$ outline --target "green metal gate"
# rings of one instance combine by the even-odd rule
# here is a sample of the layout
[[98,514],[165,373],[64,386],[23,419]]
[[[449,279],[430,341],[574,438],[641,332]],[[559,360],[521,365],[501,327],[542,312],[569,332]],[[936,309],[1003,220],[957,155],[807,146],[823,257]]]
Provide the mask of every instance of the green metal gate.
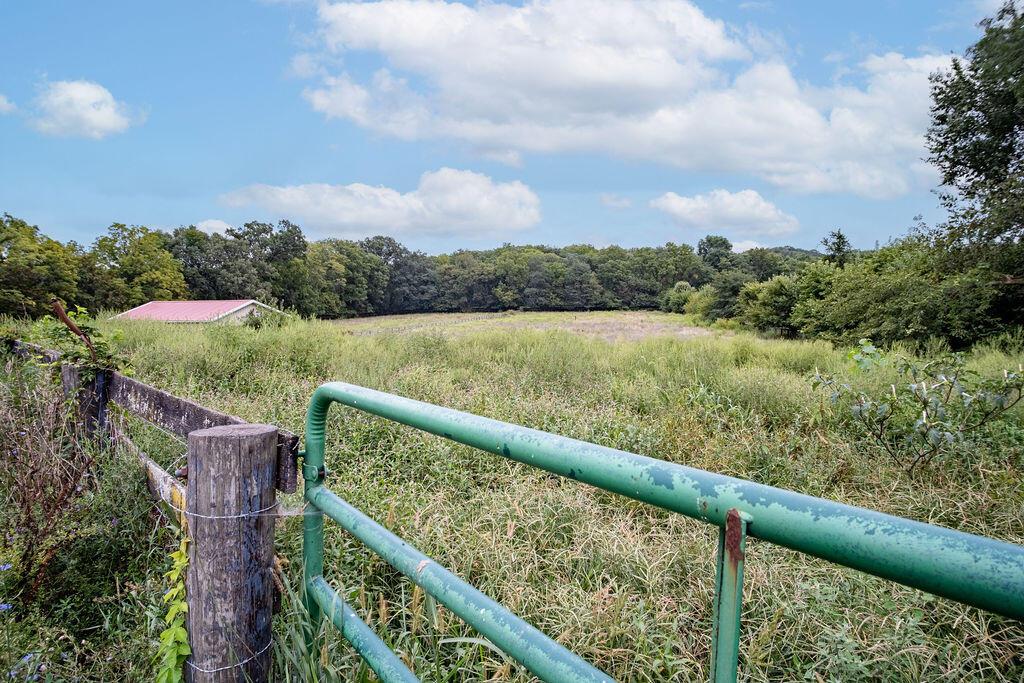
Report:
[[305,603],[316,625],[326,615],[384,682],[419,680],[323,579],[323,514],[328,516],[543,681],[607,681],[611,678],[481,593],[340,498],[324,485],[325,424],[330,404],[338,403],[720,527],[713,622],[712,681],[736,681],[737,670],[745,541],[748,535],[839,564],[1012,618],[1024,620],[1024,547],[683,466],[343,383],[327,383],[315,390],[307,414],[303,471],[306,499],[312,509],[304,521]]

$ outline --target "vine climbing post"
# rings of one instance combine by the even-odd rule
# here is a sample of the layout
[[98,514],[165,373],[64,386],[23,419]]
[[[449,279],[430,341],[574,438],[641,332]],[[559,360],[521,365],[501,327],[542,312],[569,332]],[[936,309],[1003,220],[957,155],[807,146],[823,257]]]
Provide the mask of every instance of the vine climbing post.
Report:
[[219,426],[190,432],[188,442],[187,526],[192,540],[186,586],[188,601],[188,631],[192,655],[185,665],[186,680],[196,683],[224,683],[244,680],[261,683],[271,679],[271,620],[274,597],[273,566],[273,535],[276,507],[275,486],[278,432],[276,426],[243,424]]

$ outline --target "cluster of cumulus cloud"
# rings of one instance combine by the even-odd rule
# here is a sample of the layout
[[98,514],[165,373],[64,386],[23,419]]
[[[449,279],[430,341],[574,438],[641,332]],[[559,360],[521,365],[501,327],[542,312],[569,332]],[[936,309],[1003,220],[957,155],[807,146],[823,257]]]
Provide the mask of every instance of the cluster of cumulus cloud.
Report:
[[[372,2],[320,2],[311,47],[294,57],[290,71],[307,80],[301,96],[328,119],[344,119],[376,134],[404,140],[443,140],[463,145],[481,157],[517,168],[528,154],[585,153],[668,165],[688,170],[754,179],[789,193],[839,192],[883,200],[935,184],[934,170],[922,160],[929,111],[929,74],[949,65],[948,55],[888,53],[870,56],[827,85],[798,80],[775,40],[754,28],[736,28],[712,17],[686,0],[539,0],[516,4],[481,2],[472,6],[452,0],[380,0]],[[376,229],[404,233],[509,231],[534,227],[541,219],[539,197],[521,181],[499,182],[474,171],[443,168],[423,174],[417,187],[407,192],[361,184],[249,185],[220,197],[228,207],[253,207],[302,220],[319,231],[348,236]],[[780,237],[798,230],[798,221],[753,190],[736,188],[686,197],[671,192],[644,201],[683,227],[713,226],[740,236]],[[82,80],[46,82],[33,105],[31,125],[44,134],[101,138],[122,131],[144,119],[97,83]],[[611,209],[629,208],[631,199],[606,194],[600,200]],[[380,69],[352,69],[354,55],[370,55]],[[0,96],[0,114],[15,110],[14,104]]]
[[[330,119],[345,119],[375,133],[405,140],[441,139],[463,143],[483,157],[518,167],[529,153],[591,153],[669,165],[694,171],[746,175],[787,191],[801,193],[840,192],[872,198],[891,198],[934,183],[934,171],[921,160],[929,112],[929,74],[949,64],[949,56],[889,53],[867,57],[841,81],[819,86],[798,80],[769,38],[752,28],[737,29],[710,17],[687,0],[604,0],[598,12],[588,0],[533,0],[523,4],[438,2],[430,0],[383,0],[376,2],[323,2],[318,9],[317,48],[295,56],[292,71],[311,81],[302,94],[313,109]],[[717,190],[687,198],[671,192],[646,202],[684,227],[712,227],[741,236],[779,237],[797,231],[799,222],[751,189]],[[252,186],[229,197],[266,207],[305,206],[331,229],[346,230],[353,219],[332,219],[325,206],[351,206],[353,196],[359,196],[366,211],[346,215],[373,222],[385,206],[398,206],[402,225],[416,225],[431,188],[422,186],[410,194],[359,185],[274,187]],[[493,217],[479,226],[528,227],[540,217],[528,187],[478,181],[479,201],[489,201]],[[361,76],[346,68],[346,56],[373,54],[384,66]],[[610,208],[625,208],[629,199],[601,197]]]
[[[598,12],[588,0],[536,0],[520,6],[496,3],[465,4],[422,0],[322,3],[318,10],[320,50],[299,55],[295,70],[317,79],[303,94],[313,108],[329,117],[347,119],[370,130],[404,139],[447,138],[464,141],[494,159],[518,163],[523,152],[596,152],[699,170],[749,173],[781,188],[803,192],[843,191],[869,197],[893,197],[933,178],[927,166],[919,161],[928,115],[929,73],[948,65],[949,56],[888,54],[867,57],[847,79],[861,85],[801,83],[758,31],[732,29],[685,0],[604,0]],[[361,80],[344,69],[344,55],[363,52],[378,55],[386,65]]]

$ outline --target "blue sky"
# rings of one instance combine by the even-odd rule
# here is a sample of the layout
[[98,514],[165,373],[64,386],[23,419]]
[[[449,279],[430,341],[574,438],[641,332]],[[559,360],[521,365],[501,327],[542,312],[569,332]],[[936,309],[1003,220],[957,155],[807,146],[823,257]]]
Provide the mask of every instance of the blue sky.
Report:
[[858,2],[556,0],[505,4],[386,1],[362,3],[267,2],[75,3],[36,0],[0,6],[6,51],[0,78],[0,210],[28,220],[58,239],[89,243],[113,221],[163,228],[199,223],[212,230],[254,219],[291,218],[315,238],[389,234],[427,253],[516,243],[637,245],[696,241],[707,233],[725,234],[738,244],[814,246],[827,231],[841,226],[859,248],[903,234],[918,214],[938,220],[934,171],[923,162],[922,136],[928,121],[927,75],[977,39],[976,23],[996,2],[880,1]]

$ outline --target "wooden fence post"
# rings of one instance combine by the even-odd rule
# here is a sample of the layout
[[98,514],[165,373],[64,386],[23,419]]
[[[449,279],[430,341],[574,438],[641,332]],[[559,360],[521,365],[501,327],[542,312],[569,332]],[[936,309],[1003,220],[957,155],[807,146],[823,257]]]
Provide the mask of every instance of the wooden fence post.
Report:
[[83,381],[81,367],[64,362],[60,367],[61,379],[65,396],[76,401],[79,422],[85,426],[85,432],[88,437],[105,438],[107,431],[107,412],[110,381],[113,374],[110,370],[98,370],[90,381]]
[[187,521],[191,543],[186,585],[188,608],[187,623],[192,654],[185,666],[186,680],[196,683],[265,682],[271,678],[271,623],[274,589],[272,573],[278,429],[269,425],[244,424],[219,426],[190,432],[188,439]]

